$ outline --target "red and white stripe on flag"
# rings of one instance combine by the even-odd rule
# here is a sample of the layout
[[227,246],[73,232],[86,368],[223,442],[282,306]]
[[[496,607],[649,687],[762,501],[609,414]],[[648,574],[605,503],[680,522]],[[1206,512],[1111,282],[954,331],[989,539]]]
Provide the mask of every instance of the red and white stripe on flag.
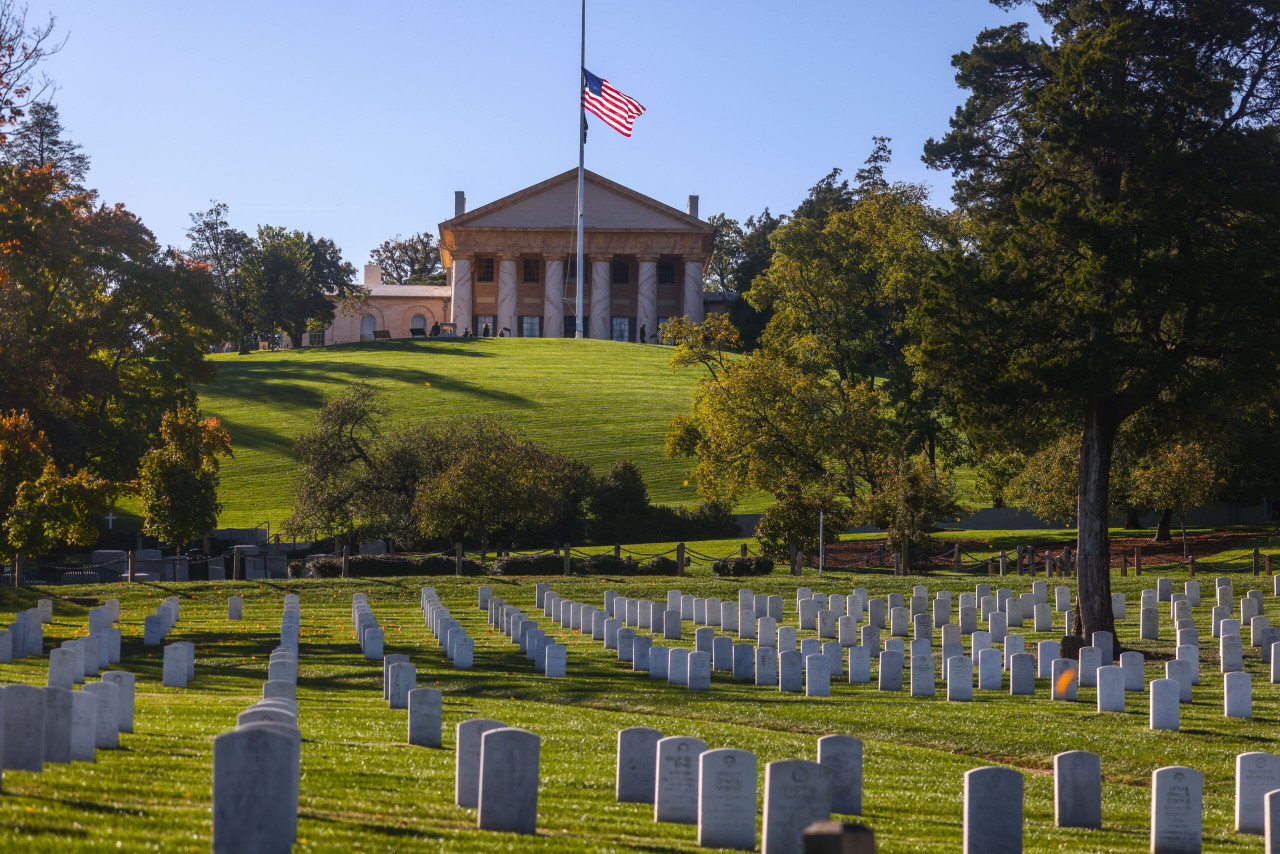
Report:
[[607,81],[592,74],[584,69],[585,85],[583,91],[583,104],[584,108],[601,118],[605,123],[625,136],[630,137],[634,119],[645,112],[645,108],[635,100],[613,88]]

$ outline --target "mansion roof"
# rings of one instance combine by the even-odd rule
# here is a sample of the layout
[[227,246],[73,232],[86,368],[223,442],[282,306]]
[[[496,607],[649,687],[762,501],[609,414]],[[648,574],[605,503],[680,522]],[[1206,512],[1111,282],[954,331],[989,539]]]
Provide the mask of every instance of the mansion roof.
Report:
[[[439,227],[442,261],[447,269],[454,254],[492,253],[569,254],[574,248],[577,193],[577,168],[440,223]],[[587,253],[652,255],[669,254],[704,257],[710,253],[714,230],[711,225],[691,215],[586,170],[585,189],[584,249]]]

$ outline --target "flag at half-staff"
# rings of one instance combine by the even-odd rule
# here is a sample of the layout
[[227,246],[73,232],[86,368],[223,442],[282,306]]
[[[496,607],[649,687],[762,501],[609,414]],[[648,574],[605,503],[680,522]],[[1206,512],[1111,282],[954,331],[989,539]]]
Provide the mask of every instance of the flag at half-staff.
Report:
[[601,118],[605,123],[625,136],[630,137],[635,118],[644,113],[646,109],[635,100],[613,88],[608,81],[595,75],[583,68],[584,85],[582,98],[584,108]]

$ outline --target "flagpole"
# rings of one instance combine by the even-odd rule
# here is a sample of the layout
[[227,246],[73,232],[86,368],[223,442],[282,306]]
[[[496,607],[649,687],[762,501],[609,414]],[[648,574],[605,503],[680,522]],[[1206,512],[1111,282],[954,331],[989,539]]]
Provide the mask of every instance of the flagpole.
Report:
[[583,338],[583,294],[585,278],[584,269],[583,235],[584,231],[584,210],[585,132],[586,123],[583,93],[585,86],[585,14],[586,0],[582,0],[581,9],[580,72],[580,80],[577,96],[580,108],[579,139],[578,188],[576,235],[576,338]]

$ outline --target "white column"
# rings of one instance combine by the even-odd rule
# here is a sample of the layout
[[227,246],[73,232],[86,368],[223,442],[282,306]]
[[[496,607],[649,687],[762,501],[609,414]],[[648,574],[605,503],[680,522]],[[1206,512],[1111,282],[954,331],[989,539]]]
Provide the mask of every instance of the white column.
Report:
[[459,335],[472,324],[472,297],[473,293],[472,278],[472,258],[455,256],[453,262],[453,267],[451,303],[451,320],[456,324]]
[[517,335],[517,309],[518,303],[516,277],[516,257],[512,255],[499,256],[497,311],[497,327],[491,331],[496,338],[503,328],[509,329],[512,336]]
[[644,328],[644,337],[641,343],[648,343],[649,338],[657,333],[657,256],[639,256],[638,261],[639,267],[637,287],[637,337]]
[[703,260],[699,258],[692,258],[685,256],[685,272],[683,294],[683,308],[686,319],[689,323],[697,325],[702,323],[704,319],[705,309],[703,301]]
[[591,265],[590,338],[606,340],[611,339],[611,265],[612,255],[608,256],[591,256]]
[[546,338],[561,338],[564,334],[565,263],[561,255],[544,255],[545,269],[543,324],[542,336]]

